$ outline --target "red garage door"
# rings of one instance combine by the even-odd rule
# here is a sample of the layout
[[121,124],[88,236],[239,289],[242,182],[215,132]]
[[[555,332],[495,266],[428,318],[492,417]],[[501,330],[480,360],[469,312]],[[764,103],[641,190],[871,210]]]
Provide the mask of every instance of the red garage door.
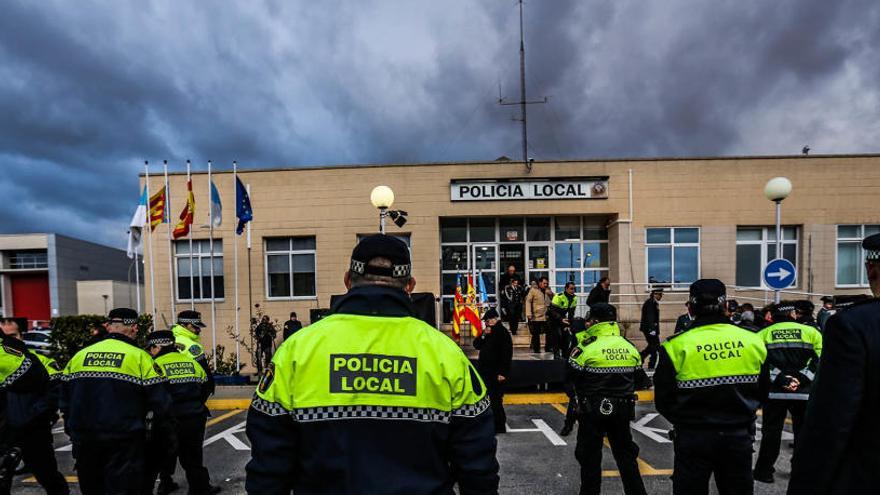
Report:
[[47,274],[37,274],[35,275],[19,275],[13,276],[11,281],[12,289],[13,311],[16,316],[22,316],[26,317],[30,320],[50,320],[50,302],[48,276]]

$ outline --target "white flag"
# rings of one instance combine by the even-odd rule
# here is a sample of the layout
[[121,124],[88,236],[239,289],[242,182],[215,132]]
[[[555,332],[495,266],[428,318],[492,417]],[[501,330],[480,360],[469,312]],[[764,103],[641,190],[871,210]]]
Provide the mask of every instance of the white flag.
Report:
[[127,250],[127,254],[129,258],[134,259],[137,251],[141,244],[143,229],[147,223],[147,194],[146,187],[144,187],[139,203],[131,221],[130,226]]
[[222,206],[219,193],[213,181],[211,181],[211,216],[213,223],[214,228],[220,227],[222,223]]

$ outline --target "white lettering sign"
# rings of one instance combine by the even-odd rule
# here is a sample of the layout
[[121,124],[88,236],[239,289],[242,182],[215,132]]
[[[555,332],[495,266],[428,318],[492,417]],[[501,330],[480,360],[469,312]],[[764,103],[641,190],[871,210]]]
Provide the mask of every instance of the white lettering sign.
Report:
[[608,185],[606,179],[586,178],[576,179],[558,179],[499,181],[452,181],[451,186],[451,201],[458,201],[532,200],[591,199],[603,199],[608,197]]

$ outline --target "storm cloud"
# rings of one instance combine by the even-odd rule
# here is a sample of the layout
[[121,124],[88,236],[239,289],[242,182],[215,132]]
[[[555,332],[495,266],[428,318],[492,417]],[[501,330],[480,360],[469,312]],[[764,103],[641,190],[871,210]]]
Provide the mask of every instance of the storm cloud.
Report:
[[[518,108],[498,105],[498,99],[518,100],[518,9],[511,0],[258,2],[117,2],[26,1],[3,2],[0,31],[0,232],[52,231],[121,246],[138,194],[136,181],[144,160],[168,159],[178,171],[189,157],[203,170],[206,159],[228,166],[234,158],[248,168],[323,164],[481,160],[520,156]],[[880,4],[875,1],[830,2],[816,0],[701,2],[691,0],[639,1],[532,0],[525,4],[528,99],[550,98],[547,104],[529,106],[530,152],[535,159],[708,155],[795,154],[807,143],[818,153],[872,153],[880,136]]]

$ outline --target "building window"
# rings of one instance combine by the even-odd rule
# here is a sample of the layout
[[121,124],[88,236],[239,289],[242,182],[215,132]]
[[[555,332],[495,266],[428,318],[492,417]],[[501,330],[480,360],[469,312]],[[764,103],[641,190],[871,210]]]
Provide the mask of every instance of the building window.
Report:
[[864,252],[861,246],[862,240],[866,237],[880,232],[880,225],[839,225],[837,229],[836,286],[841,287],[867,287],[868,283],[864,261]]
[[316,294],[316,237],[304,237],[265,238],[265,245],[267,292],[269,298],[314,298]]
[[685,289],[700,277],[700,229],[693,227],[676,227],[674,228],[646,228],[646,253],[648,282],[651,287],[657,286],[675,289]]
[[212,286],[215,299],[224,299],[223,245],[221,240],[213,240],[213,266],[214,276],[213,285],[211,281],[211,267],[212,259],[210,242],[206,240],[192,240],[192,255],[190,255],[190,241],[175,241],[175,258],[177,289],[177,300],[186,301],[194,300],[199,301],[210,300],[212,296]]
[[31,269],[48,268],[47,251],[16,251],[18,252],[13,252],[10,258],[10,268],[15,269]]
[[[736,242],[736,286],[741,287],[757,288],[764,287],[762,272],[765,265],[770,261],[777,258],[776,251],[776,234],[775,227],[738,227]],[[797,268],[798,264],[798,228],[791,226],[787,226],[782,228],[782,251],[783,257],[789,261]]]

